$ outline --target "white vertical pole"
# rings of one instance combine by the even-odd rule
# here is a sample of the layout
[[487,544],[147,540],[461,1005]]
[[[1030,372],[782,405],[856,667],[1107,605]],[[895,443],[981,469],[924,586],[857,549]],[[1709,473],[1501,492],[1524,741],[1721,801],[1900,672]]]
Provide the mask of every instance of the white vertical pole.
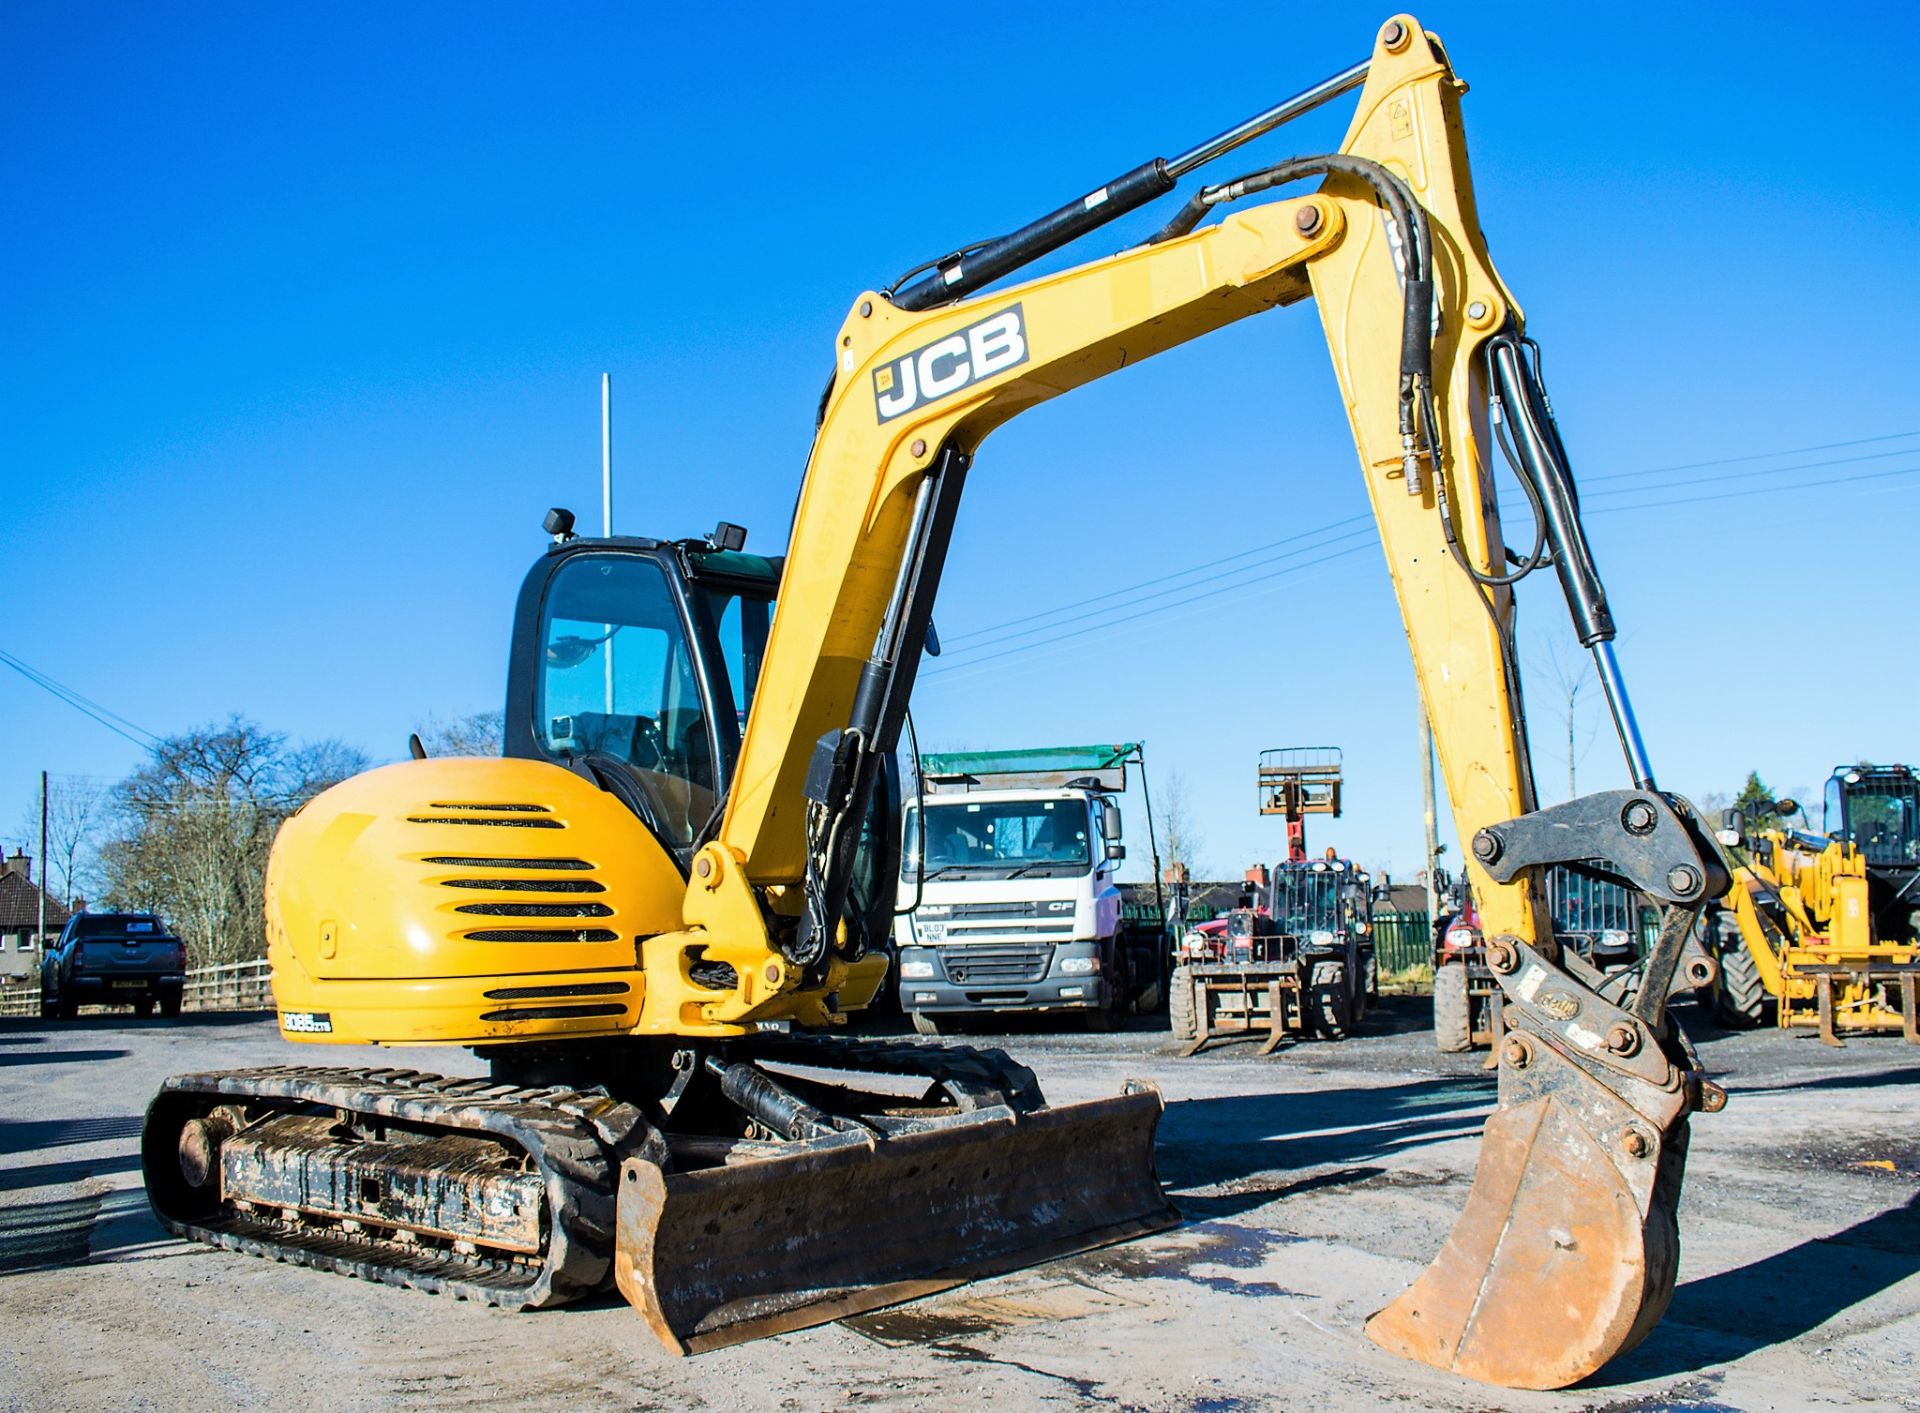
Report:
[[603,373],[601,386],[602,400],[601,428],[602,432],[602,482],[603,536],[611,536],[612,491],[611,468],[611,389],[610,374]]
[[[610,373],[603,372],[601,385],[602,479],[603,537],[610,537],[612,529],[611,394]],[[604,626],[609,635],[603,645],[605,653],[605,712],[611,717],[615,707],[615,678],[613,629],[611,624]]]

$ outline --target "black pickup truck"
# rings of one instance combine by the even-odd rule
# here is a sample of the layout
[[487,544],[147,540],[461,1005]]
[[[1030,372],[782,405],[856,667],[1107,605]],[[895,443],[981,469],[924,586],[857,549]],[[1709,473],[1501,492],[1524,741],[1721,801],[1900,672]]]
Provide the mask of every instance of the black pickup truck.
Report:
[[163,1016],[176,1017],[181,1009],[185,967],[185,946],[156,914],[145,913],[84,913],[73,916],[42,958],[40,1011],[43,1017],[73,1018],[80,1005],[132,1006],[139,1016],[150,1016],[157,1005]]

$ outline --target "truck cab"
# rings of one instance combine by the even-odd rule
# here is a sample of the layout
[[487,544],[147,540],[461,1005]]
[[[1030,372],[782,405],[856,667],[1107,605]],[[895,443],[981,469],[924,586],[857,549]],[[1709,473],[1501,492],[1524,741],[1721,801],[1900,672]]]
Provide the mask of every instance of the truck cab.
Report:
[[1131,1002],[1139,967],[1123,916],[1118,870],[1125,855],[1118,793],[1124,788],[1124,765],[1072,775],[1072,768],[1036,769],[1036,758],[1101,747],[922,757],[922,793],[906,804],[899,897],[907,911],[896,920],[900,1001],[921,1034],[935,1034],[971,1015],[1014,1012],[1076,1014],[1098,1029]]

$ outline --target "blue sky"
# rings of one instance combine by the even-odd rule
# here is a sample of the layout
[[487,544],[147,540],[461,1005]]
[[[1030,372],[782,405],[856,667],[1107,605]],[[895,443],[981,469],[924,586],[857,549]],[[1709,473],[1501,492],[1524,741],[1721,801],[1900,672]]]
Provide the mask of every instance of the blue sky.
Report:
[[[684,536],[735,519],[766,552],[781,548],[835,329],[857,293],[961,242],[1009,228],[1152,155],[1168,155],[1364,55],[1385,9],[1345,5],[1170,11],[1163,5],[907,7],[79,6],[14,2],[1,13],[0,456],[0,647],[158,734],[239,712],[300,738],[335,734],[389,758],[423,717],[498,704],[511,602],[551,503],[597,519],[599,373],[615,376],[619,530]],[[1838,760],[1916,757],[1912,556],[1920,487],[1915,194],[1910,182],[1910,14],[1885,6],[1571,8],[1439,4],[1421,11],[1471,85],[1464,112],[1489,243],[1538,336],[1623,636],[1620,649],[1663,784],[1693,794],[1730,789],[1751,768],[1783,788],[1816,784]],[[1412,680],[1383,564],[1349,539],[1286,561],[1244,552],[1364,514],[1364,498],[1315,317],[1298,308],[1249,322],[1030,413],[990,440],[973,475],[937,618],[954,651],[924,678],[917,705],[923,744],[959,748],[1144,737],[1156,771],[1179,771],[1218,871],[1281,852],[1280,826],[1253,813],[1252,763],[1263,746],[1332,743],[1347,750],[1349,814],[1316,837],[1407,875],[1420,853]],[[0,837],[15,839],[39,772],[118,777],[138,750],[9,672],[0,672]],[[1187,592],[1039,620],[1090,632],[995,638],[995,625],[1186,570]],[[1564,791],[1565,747],[1549,674],[1534,679],[1535,749],[1550,798]],[[1347,116],[1344,103],[1251,148],[1246,162],[1334,146]],[[1529,585],[1522,648],[1542,665],[1565,616],[1547,584]],[[1618,753],[1604,732],[1585,749],[1581,789],[1621,783]],[[1158,222],[1159,210],[1092,237],[1074,256],[1102,255]]]

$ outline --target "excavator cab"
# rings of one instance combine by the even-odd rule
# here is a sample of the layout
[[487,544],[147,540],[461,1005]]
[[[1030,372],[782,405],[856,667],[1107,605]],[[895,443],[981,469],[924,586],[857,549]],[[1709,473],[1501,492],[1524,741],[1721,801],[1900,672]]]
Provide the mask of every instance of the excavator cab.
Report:
[[[745,528],[723,522],[707,537],[666,542],[636,537],[587,538],[561,533],[525,577],[517,601],[509,660],[503,754],[563,765],[624,803],[686,873],[695,850],[713,834],[740,752],[741,740],[765,657],[783,560],[744,552]],[[867,946],[882,947],[890,931],[897,884],[900,811],[897,765],[890,755],[882,763],[883,780],[870,797],[846,920]],[[553,511],[549,522],[571,526],[570,512]]]

